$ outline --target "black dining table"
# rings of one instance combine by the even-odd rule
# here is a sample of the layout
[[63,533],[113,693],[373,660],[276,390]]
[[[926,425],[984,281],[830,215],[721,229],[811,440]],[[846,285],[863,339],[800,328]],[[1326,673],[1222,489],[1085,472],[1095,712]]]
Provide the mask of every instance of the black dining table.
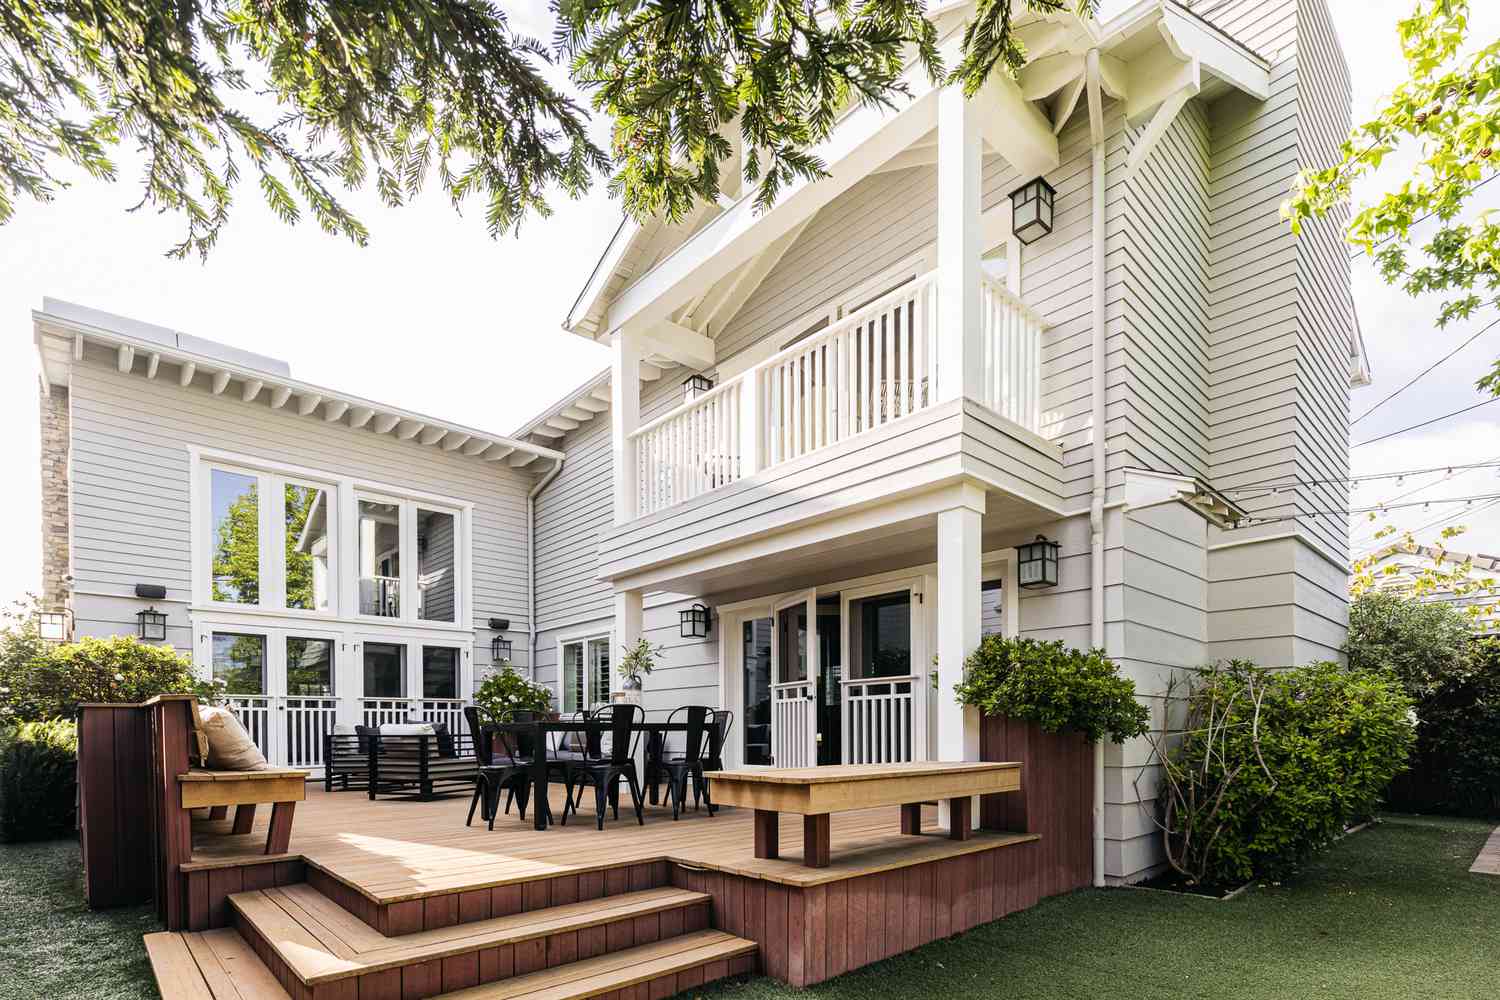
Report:
[[[532,738],[530,773],[532,786],[533,818],[534,828],[539,831],[547,829],[550,809],[536,807],[541,803],[548,803],[547,763],[566,759],[548,756],[549,736],[556,734],[583,734],[593,731],[602,735],[613,727],[608,721],[577,720],[535,720],[520,722],[498,723],[494,730]],[[646,787],[650,804],[657,804],[659,797],[659,766],[667,733],[687,733],[688,726],[686,722],[675,723],[646,721],[632,725],[632,732],[643,734],[646,738],[645,773],[641,775],[641,783]],[[618,797],[617,785],[611,792],[612,801]]]

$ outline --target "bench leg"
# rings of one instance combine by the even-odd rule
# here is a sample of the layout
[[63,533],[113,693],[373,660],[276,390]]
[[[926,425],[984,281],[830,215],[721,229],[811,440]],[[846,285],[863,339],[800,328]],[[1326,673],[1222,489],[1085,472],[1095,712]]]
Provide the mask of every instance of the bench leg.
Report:
[[209,820],[223,820],[227,814],[227,806],[212,806],[209,811]]
[[282,802],[274,804],[270,823],[265,852],[267,855],[287,853],[296,802]]
[[965,796],[949,800],[950,829],[948,838],[958,841],[965,841],[971,838],[972,833],[971,808],[971,797]]
[[900,806],[900,821],[901,833],[905,835],[921,835],[921,803],[910,803]]
[[256,812],[256,804],[241,804],[236,807],[235,817],[232,829],[232,834],[247,834],[251,832]]
[[775,811],[756,809],[754,813],[754,854],[757,859],[779,859],[779,814]]
[[804,815],[804,866],[815,868],[823,868],[829,866],[830,844],[830,818],[828,813]]

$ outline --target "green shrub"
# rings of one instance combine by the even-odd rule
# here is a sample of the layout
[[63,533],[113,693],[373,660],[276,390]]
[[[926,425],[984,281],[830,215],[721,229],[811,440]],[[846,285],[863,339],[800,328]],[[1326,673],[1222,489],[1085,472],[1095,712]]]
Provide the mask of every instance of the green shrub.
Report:
[[492,674],[484,680],[474,697],[475,704],[490,718],[497,721],[507,721],[515,711],[529,711],[544,713],[551,710],[552,691],[547,687],[529,682],[518,674],[511,666],[507,665],[500,671]]
[[0,710],[17,720],[26,721],[74,717],[80,702],[138,702],[163,693],[194,693],[211,700],[217,696],[217,686],[196,679],[190,661],[170,647],[145,644],[133,637],[114,637],[106,639],[88,638],[39,651],[27,663],[19,660],[9,668],[0,696]]
[[1117,743],[1146,733],[1149,711],[1136,700],[1134,682],[1120,675],[1117,666],[1099,650],[1082,650],[1065,647],[1062,642],[989,635],[966,660],[964,680],[955,688],[959,703],[978,708],[982,713],[1032,721],[1048,732],[1080,731],[1093,743],[1106,737]]
[[75,828],[77,735],[75,724],[61,719],[21,723],[0,729],[0,841],[11,842],[48,839],[70,835]]
[[1455,676],[1467,670],[1472,632],[1471,622],[1462,612],[1443,602],[1426,602],[1379,591],[1365,591],[1350,604],[1348,637],[1345,649],[1351,670],[1390,670],[1400,679],[1409,695],[1419,702]]
[[1489,639],[1475,642],[1463,668],[1443,676],[1416,701],[1418,722],[1410,772],[1394,781],[1390,796],[1391,807],[1407,811],[1432,812],[1500,819],[1500,642]]
[[1175,689],[1168,692],[1169,704],[1186,710],[1182,718],[1169,715],[1169,734],[1153,740],[1157,749],[1152,762],[1162,764],[1161,819],[1170,864],[1191,880],[1211,885],[1236,884],[1254,876],[1280,876],[1341,833],[1351,820],[1371,814],[1392,777],[1405,768],[1414,737],[1410,701],[1393,673],[1345,669],[1331,662],[1272,671],[1239,661],[1198,671],[1182,700]]

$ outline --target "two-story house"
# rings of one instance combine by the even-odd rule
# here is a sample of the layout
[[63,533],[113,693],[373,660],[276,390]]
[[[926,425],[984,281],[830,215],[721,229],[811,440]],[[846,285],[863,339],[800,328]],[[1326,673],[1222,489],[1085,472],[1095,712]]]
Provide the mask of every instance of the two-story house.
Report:
[[[1346,624],[1347,524],[1327,511],[1345,507],[1349,387],[1367,378],[1336,217],[1293,238],[1277,210],[1299,165],[1328,161],[1349,127],[1349,79],[1323,0],[1148,0],[1102,24],[1063,13],[1019,21],[1028,64],[969,98],[911,68],[910,95],[893,110],[852,109],[820,150],[828,176],[792,187],[762,213],[729,169],[721,197],[677,225],[625,222],[588,275],[564,326],[611,348],[612,365],[511,435],[497,435],[295,381],[286,365],[180,334],[50,301],[34,318],[42,362],[47,601],[69,609],[78,634],[135,631],[140,610],[165,611],[167,639],[234,686],[277,759],[317,765],[315,736],[337,721],[451,713],[491,663],[509,659],[552,687],[566,712],[605,702],[620,684],[610,662],[641,637],[665,649],[642,694],[648,711],[708,703],[737,713],[729,767],[973,757],[979,725],[951,696],[966,656],[989,630],[1104,648],[1154,702],[1173,671],[1232,656],[1279,664],[1338,656]],[[1099,748],[1095,787],[1096,880],[1138,878],[1160,862],[1143,743]],[[956,2],[932,11],[946,52],[953,55],[971,6]]]

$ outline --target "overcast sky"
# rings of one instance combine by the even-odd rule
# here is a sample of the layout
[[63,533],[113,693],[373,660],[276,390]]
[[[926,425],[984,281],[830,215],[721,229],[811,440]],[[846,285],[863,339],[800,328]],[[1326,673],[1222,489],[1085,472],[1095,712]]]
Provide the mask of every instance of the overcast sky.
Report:
[[[269,215],[251,186],[242,187],[232,220],[208,262],[169,260],[161,253],[181,236],[177,218],[127,211],[139,196],[135,171],[113,186],[81,179],[48,206],[21,200],[15,220],[0,229],[0,418],[10,430],[0,445],[8,474],[0,505],[11,530],[0,533],[0,601],[37,587],[39,577],[37,373],[30,314],[45,294],[284,358],[300,379],[504,434],[607,364],[603,349],[559,329],[562,318],[618,221],[618,210],[601,189],[582,202],[557,201],[552,218],[530,220],[517,238],[488,239],[480,204],[458,217],[436,190],[404,209],[386,210],[372,195],[348,197],[373,234],[370,247],[357,249],[306,224],[290,229]],[[1414,302],[1382,285],[1366,262],[1354,264],[1354,286],[1376,382],[1355,394],[1354,414],[1360,414],[1477,329],[1477,322],[1434,333],[1435,302]],[[1355,116],[1363,115],[1402,78],[1393,25],[1413,4],[1408,0],[1330,0],[1353,77]],[[1474,415],[1354,450],[1356,473],[1500,459],[1499,403]],[[1355,427],[1356,443],[1478,401],[1473,379],[1500,351],[1499,327]],[[1412,496],[1413,500],[1500,492],[1500,475],[1492,470],[1459,475]],[[1472,530],[1453,546],[1500,553],[1499,506],[1471,516]],[[1359,489],[1355,502],[1372,504],[1435,482],[1442,474]],[[1500,4],[1474,4],[1475,37],[1500,37]],[[545,5],[506,4],[523,27],[546,38]],[[1454,512],[1456,507],[1400,514],[1397,521],[1417,528]],[[1127,6],[1124,0],[1106,0],[1105,15]]]

